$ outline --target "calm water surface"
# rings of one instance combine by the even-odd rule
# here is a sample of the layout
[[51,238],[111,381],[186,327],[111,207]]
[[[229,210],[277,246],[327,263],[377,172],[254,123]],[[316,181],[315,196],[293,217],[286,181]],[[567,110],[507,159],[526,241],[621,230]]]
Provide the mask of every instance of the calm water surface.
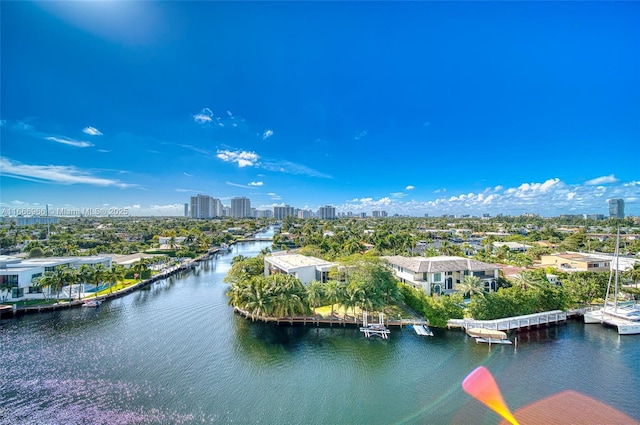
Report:
[[97,309],[79,309],[1,320],[0,329],[0,424],[184,424],[207,423],[268,424],[496,424],[500,419],[462,392],[460,383],[479,364],[489,367],[513,410],[568,388],[598,399],[640,420],[640,336],[620,336],[612,329],[574,322],[521,335],[518,347],[478,345],[459,331],[436,331],[433,338],[417,337],[412,330],[393,328],[389,340],[366,339],[354,328],[292,327],[250,322],[233,314],[225,296],[228,286],[222,282],[233,255],[256,255],[267,243],[244,243],[230,252],[201,265],[196,271],[155,283],[146,289],[102,305]]

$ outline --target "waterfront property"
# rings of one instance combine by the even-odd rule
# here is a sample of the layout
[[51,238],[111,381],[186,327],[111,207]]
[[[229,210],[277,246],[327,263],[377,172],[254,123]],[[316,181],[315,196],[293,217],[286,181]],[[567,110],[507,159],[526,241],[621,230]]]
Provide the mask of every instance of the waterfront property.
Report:
[[9,288],[6,295],[2,298],[5,301],[17,301],[31,299],[41,299],[43,295],[40,288],[35,285],[33,281],[37,278],[42,276],[46,272],[55,270],[61,267],[78,268],[83,265],[95,266],[100,264],[107,268],[111,267],[112,261],[110,256],[59,257],[54,257],[25,259],[9,256],[0,256],[0,286]]
[[264,258],[264,270],[265,276],[278,273],[284,273],[298,278],[303,284],[307,284],[314,280],[319,281],[323,283],[327,281],[329,272],[332,268],[337,266],[337,264],[313,257],[296,254],[292,254],[285,252],[273,254]]
[[386,256],[382,258],[387,260],[392,268],[395,275],[401,282],[409,284],[418,289],[423,289],[427,295],[435,294],[448,294],[454,292],[454,285],[461,282],[465,276],[473,275],[479,278],[489,290],[494,289],[498,278],[498,266],[467,258],[452,256],[418,257]]

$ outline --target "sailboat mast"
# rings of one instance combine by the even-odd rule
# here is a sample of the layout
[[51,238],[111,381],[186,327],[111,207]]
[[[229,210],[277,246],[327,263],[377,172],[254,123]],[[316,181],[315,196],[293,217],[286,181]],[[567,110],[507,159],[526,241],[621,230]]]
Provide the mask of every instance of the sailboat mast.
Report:
[[615,254],[615,262],[616,260],[615,269],[615,290],[614,307],[614,311],[617,312],[618,300],[618,281],[619,259],[619,249],[620,233],[620,229],[618,226],[617,233],[616,246],[614,256]]

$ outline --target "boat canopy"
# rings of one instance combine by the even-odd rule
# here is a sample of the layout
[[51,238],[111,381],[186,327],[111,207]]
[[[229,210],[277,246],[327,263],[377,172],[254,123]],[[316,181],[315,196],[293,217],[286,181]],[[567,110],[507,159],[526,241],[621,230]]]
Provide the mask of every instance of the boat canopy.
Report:
[[479,337],[482,338],[497,339],[501,340],[503,339],[507,339],[506,333],[501,331],[491,330],[483,328],[471,328],[466,330],[466,332],[469,336],[477,338]]

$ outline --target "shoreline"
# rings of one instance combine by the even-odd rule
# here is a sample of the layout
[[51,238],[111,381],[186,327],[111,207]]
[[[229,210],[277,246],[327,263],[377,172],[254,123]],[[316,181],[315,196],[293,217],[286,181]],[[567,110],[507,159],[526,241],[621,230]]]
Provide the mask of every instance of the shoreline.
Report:
[[51,312],[57,310],[81,307],[86,301],[97,300],[101,302],[112,299],[118,298],[143,288],[151,284],[174,275],[180,272],[188,270],[194,267],[202,261],[210,258],[214,255],[224,250],[219,247],[210,250],[204,254],[192,259],[185,260],[179,265],[167,268],[155,275],[109,294],[101,295],[97,297],[91,296],[79,300],[63,301],[58,303],[24,307],[12,306],[7,305],[8,308],[0,309],[0,318],[8,318],[28,314],[35,314],[43,312]]

